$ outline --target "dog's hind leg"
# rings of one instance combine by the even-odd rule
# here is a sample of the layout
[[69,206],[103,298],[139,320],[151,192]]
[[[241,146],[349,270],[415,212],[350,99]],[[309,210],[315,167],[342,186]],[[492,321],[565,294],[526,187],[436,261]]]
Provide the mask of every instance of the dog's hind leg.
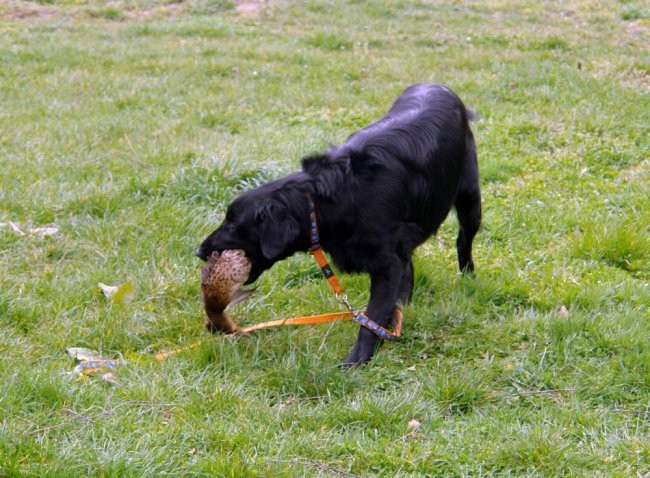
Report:
[[414,272],[412,260],[409,261],[402,275],[398,291],[397,303],[396,306],[399,307],[408,304],[411,300],[413,292],[414,282]]
[[460,270],[464,273],[471,273],[475,270],[472,256],[472,243],[481,223],[481,201],[476,148],[470,131],[467,139],[467,155],[459,185],[455,205],[460,227],[456,243]]

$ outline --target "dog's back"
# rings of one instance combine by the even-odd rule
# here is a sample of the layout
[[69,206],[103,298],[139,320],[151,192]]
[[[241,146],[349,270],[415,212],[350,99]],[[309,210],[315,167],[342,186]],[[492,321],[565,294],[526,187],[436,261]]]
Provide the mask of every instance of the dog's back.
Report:
[[[394,220],[419,226],[422,232],[415,242],[420,242],[436,231],[454,204],[463,184],[472,185],[478,181],[474,140],[468,123],[468,112],[459,97],[449,89],[440,85],[418,84],[406,89],[382,119],[352,134],[345,143],[338,147],[335,156],[344,155],[350,157],[350,166],[356,177],[364,185],[363,189],[370,190],[383,199],[374,198],[375,205],[381,203],[384,214],[393,215]],[[377,215],[377,209],[373,207],[371,215]]]
[[441,158],[448,153],[464,156],[468,127],[468,112],[459,97],[449,89],[441,85],[419,84],[408,87],[393,104],[386,116],[380,120],[363,128],[350,136],[344,146],[355,152],[363,152],[370,155],[389,155],[407,163],[411,166],[420,169],[428,169],[436,158]]

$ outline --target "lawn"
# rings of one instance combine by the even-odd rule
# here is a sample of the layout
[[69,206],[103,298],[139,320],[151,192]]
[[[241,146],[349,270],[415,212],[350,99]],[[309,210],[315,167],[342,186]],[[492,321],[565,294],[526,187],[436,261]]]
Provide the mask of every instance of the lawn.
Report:
[[[0,3],[0,477],[314,476],[650,476],[650,9],[644,1],[541,1],[537,0],[324,2],[262,2],[122,0],[8,0]],[[453,88],[482,119],[472,125],[478,144],[485,222],[475,241],[476,278],[462,277],[457,271],[454,245],[457,223],[452,213],[437,236],[417,250],[415,299],[406,309],[401,343],[384,345],[370,365],[348,371],[337,366],[355,342],[357,326],[352,323],[272,329],[237,338],[210,335],[204,331],[199,279],[201,263],[191,252],[221,221],[226,206],[238,193],[299,168],[300,157],[323,149],[384,114],[406,85],[433,81]],[[261,276],[256,294],[231,312],[240,326],[290,316],[340,310],[310,256],[300,253]],[[68,347],[87,347],[107,358],[125,358],[129,364],[79,378]],[[363,276],[338,276],[359,308],[368,300],[368,279]],[[199,341],[201,345],[157,363],[152,354]],[[99,283],[121,287],[118,294],[107,298]]]

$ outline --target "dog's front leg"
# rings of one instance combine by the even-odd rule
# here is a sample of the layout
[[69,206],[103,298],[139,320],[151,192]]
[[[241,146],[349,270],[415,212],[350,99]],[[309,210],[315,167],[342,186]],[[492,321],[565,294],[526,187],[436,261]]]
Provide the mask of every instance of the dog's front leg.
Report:
[[[392,320],[399,289],[400,282],[406,266],[395,260],[392,264],[388,264],[380,271],[371,272],[371,284],[370,299],[366,313],[368,317],[382,327],[388,327]],[[371,359],[381,342],[377,334],[362,326],[359,331],[355,346],[342,365],[347,366],[357,366],[367,363]]]

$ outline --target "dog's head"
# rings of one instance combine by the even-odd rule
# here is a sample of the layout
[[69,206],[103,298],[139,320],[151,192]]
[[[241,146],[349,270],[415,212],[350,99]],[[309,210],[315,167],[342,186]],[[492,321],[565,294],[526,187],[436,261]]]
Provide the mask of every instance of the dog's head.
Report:
[[234,200],[227,210],[225,218],[221,225],[202,242],[194,254],[205,261],[213,251],[221,251],[231,249],[242,249],[252,264],[246,284],[254,282],[261,274],[276,262],[289,256],[299,249],[299,240],[308,236],[308,231],[301,232],[306,226],[301,227],[296,217],[307,214],[302,212],[305,207],[303,198],[296,204],[296,195],[285,189],[276,181],[244,193]]

